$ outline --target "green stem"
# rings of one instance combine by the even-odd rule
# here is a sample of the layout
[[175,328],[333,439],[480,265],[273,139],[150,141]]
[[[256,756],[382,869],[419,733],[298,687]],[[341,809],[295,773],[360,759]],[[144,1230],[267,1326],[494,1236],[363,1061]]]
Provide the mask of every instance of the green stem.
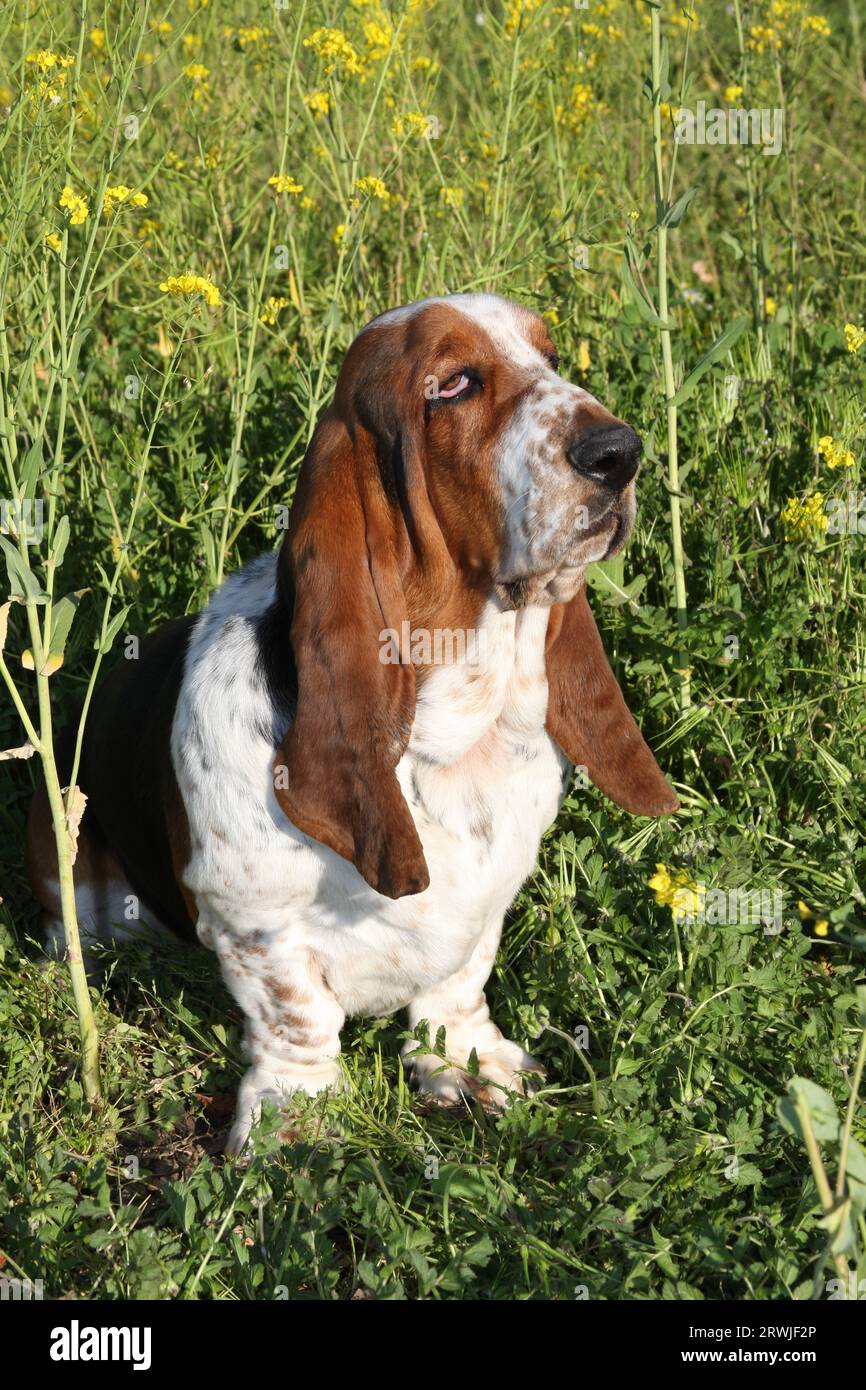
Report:
[[[753,316],[757,345],[757,358],[760,373],[765,374],[767,369],[766,328],[765,302],[766,298],[762,255],[758,222],[758,200],[754,170],[750,159],[747,153],[744,157],[747,194],[749,236],[749,266],[752,296]],[[744,94],[748,94],[748,60],[745,42],[740,0],[734,0],[734,11],[736,23],[739,55],[739,81],[744,90]]]
[[[660,332],[667,429],[668,476],[675,599],[679,634],[684,632],[688,620],[681,518],[681,501],[678,462],[677,406],[673,403],[676,392],[669,314],[667,260],[667,227],[662,225],[664,202],[664,180],[660,101],[661,71],[661,42],[660,11],[652,9],[651,20],[653,106],[652,113],[657,239],[657,279],[658,311],[662,324]],[[691,703],[689,674],[686,669],[687,658],[681,641],[677,657],[677,668],[680,680],[679,694],[681,711],[687,710]]]
[[[803,1094],[797,1094],[796,1108],[815,1183],[825,1215],[829,1215],[833,1209],[835,1202],[812,1125],[807,1103]],[[848,1263],[842,1253],[835,1253],[833,1260],[837,1273],[847,1289],[849,1271]]]
[[864,1027],[854,1074],[852,1080],[844,1128],[841,1142],[836,1187],[836,1198],[841,1198],[844,1194],[849,1144],[858,1094],[866,1061],[866,1027]]
[[40,754],[54,831],[67,963],[71,980],[79,1028],[81,1047],[81,1071],[84,1094],[89,1104],[98,1105],[101,1095],[99,1064],[99,1041],[80,942],[74,885],[72,848],[62,793],[54,753],[52,738],[52,719],[48,677],[37,671],[37,687],[40,716]]

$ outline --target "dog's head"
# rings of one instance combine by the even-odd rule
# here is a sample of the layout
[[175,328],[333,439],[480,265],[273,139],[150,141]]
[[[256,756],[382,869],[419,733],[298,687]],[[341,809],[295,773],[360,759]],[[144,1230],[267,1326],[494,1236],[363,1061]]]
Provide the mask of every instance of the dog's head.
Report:
[[301,471],[281,563],[281,581],[293,612],[291,639],[298,676],[298,709],[283,750],[289,785],[276,787],[278,799],[294,824],[352,861],[376,890],[394,897],[423,890],[428,879],[420,842],[394,770],[407,745],[415,709],[416,684],[425,675],[409,662],[382,662],[381,635],[404,625],[472,629],[486,602],[504,609],[553,605],[547,640],[548,730],[572,760],[586,765],[597,784],[627,808],[647,815],[675,809],[675,799],[629,714],[604,655],[582,586],[587,564],[618,552],[635,520],[634,484],[640,457],[639,437],[587,392],[561,378],[554,346],[542,318],[517,305],[489,295],[454,295],[391,311],[372,321],[352,344],[339,375],[333,404],[319,422]]

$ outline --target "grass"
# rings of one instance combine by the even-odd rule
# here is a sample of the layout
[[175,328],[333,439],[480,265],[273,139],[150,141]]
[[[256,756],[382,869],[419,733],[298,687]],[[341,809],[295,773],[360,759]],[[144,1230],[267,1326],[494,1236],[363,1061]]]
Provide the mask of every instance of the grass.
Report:
[[[80,1064],[79,1018],[66,970],[42,959],[22,863],[24,819],[40,758],[6,762],[0,815],[5,884],[0,912],[0,1269],[43,1282],[46,1296],[129,1298],[823,1298],[840,1265],[866,1278],[862,1104],[856,1101],[866,940],[864,823],[863,360],[844,332],[866,315],[862,261],[866,106],[855,5],[823,3],[829,35],[798,4],[697,5],[697,25],[664,2],[654,82],[647,4],[361,3],[88,5],[85,13],[19,0],[0,17],[0,427],[6,496],[44,502],[42,546],[3,547],[18,594],[5,643],[1,746],[23,745],[22,716],[61,723],[85,696],[95,667],[166,618],[199,609],[223,574],[279,540],[302,452],[353,333],[377,311],[428,294],[485,287],[547,313],[566,371],[642,432],[646,444],[637,532],[624,557],[593,575],[593,604],[629,701],[683,802],[674,821],[636,822],[593,792],[572,791],[509,918],[490,990],[497,1021],[547,1064],[546,1089],[502,1118],[425,1111],[399,1075],[400,1020],[354,1019],[345,1032],[346,1095],[299,1104],[296,1144],[279,1143],[280,1117],[266,1116],[252,1163],[241,1169],[219,1158],[240,1069],[239,1019],[207,952],[118,949],[89,995],[100,1037],[103,1105],[87,1102]],[[786,142],[774,159],[753,147],[676,145],[674,109],[737,103],[785,110]],[[780,893],[782,922],[685,922],[647,886],[659,863],[689,884]],[[217,287],[219,304],[159,287],[190,272]],[[683,556],[672,551],[670,478],[676,476]],[[831,470],[818,442],[829,434],[853,462]],[[318,37],[321,27],[339,28],[352,48]],[[103,215],[105,188],[131,190]],[[672,412],[679,473],[669,470]]]

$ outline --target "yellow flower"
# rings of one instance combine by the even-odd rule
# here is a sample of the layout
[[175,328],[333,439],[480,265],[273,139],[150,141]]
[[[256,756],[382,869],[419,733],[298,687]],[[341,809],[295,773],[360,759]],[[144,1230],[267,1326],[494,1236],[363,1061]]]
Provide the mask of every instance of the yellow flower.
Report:
[[464,198],[464,190],[457,186],[442,186],[439,191],[441,199],[445,207],[458,210],[463,206]]
[[162,292],[171,294],[177,297],[191,296],[201,294],[209,306],[215,306],[221,303],[220,291],[208,278],[198,275],[189,273],[179,276],[170,276],[158,286]]
[[144,245],[149,245],[153,236],[159,229],[160,224],[157,219],[150,218],[146,218],[141,221],[138,230],[138,238],[146,244]]
[[343,242],[346,236],[347,230],[346,224],[342,223],[337,225],[332,238],[335,245],[340,246]]
[[705,886],[691,880],[685,869],[678,869],[672,875],[665,864],[657,863],[656,872],[648,881],[648,886],[653,890],[657,904],[670,907],[675,921],[696,917],[702,910],[706,891]]
[[201,46],[202,41],[201,37],[190,33],[183,35],[182,44],[186,55],[191,57],[193,53],[197,52]]
[[43,241],[46,245],[58,253],[62,250],[62,239],[57,233],[49,232],[44,235]]
[[781,516],[784,528],[784,534],[787,541],[798,539],[816,532],[822,534],[828,528],[828,518],[826,514],[823,494],[819,491],[807,495],[804,499],[789,498],[782,509]]
[[105,47],[105,31],[100,28],[95,28],[90,31],[89,39],[95,52],[99,52]]
[[829,468],[834,469],[840,467],[853,467],[855,462],[853,452],[845,449],[828,434],[818,439],[818,451],[825,460]]
[[738,84],[730,84],[724,90],[723,97],[726,102],[733,102],[738,100],[743,94],[743,87]]
[[303,191],[304,185],[297,183],[294,179],[287,175],[283,174],[276,174],[269,177],[268,181],[268,185],[274,188],[277,193],[287,193],[296,195]]
[[383,181],[379,178],[374,176],[366,176],[356,180],[355,188],[359,192],[377,200],[386,202],[390,200],[390,196]]
[[63,189],[58,203],[59,207],[66,210],[71,225],[75,226],[83,224],[89,213],[88,199],[82,195],[75,194],[71,186],[67,184]]
[[[25,61],[34,64],[41,75],[29,92],[30,104],[35,108],[41,102],[48,106],[58,106],[62,101],[66,85],[67,69],[74,64],[75,58],[70,55],[62,55],[46,49],[40,49],[27,55]],[[50,78],[44,75],[50,73]]]
[[389,24],[382,25],[371,20],[362,25],[369,57],[373,62],[386,57],[390,49],[394,31]]
[[518,31],[525,32],[526,26],[525,22],[533,12],[538,11],[543,0],[509,0],[506,10],[505,32],[508,37],[514,36]]
[[358,74],[362,69],[356,52],[352,45],[341,30],[325,27],[319,27],[303,40],[304,47],[313,50],[321,61],[325,75],[336,74],[343,77]]
[[330,95],[327,91],[321,90],[312,93],[304,99],[306,105],[316,118],[329,115],[331,107],[331,99]]
[[781,36],[772,26],[754,25],[750,29],[750,36],[746,43],[747,48],[762,54],[767,48],[778,50],[781,46]]
[[135,192],[127,186],[123,184],[106,188],[103,199],[103,215],[108,216],[115,210],[115,206],[128,202],[132,207],[145,207],[148,203],[148,196],[139,192]]
[[771,296],[765,296],[764,308],[767,318],[772,317],[776,314],[777,306],[776,300]]
[[577,363],[578,370],[584,374],[588,371],[591,364],[590,348],[588,340],[581,339],[578,346]]
[[551,307],[543,312],[542,317],[552,326],[556,327],[560,321],[559,313],[555,307]]
[[[830,924],[828,918],[817,918],[814,923],[814,931],[816,935],[823,937],[827,935],[829,930]],[[798,900],[798,908],[801,918],[804,923],[812,919],[814,915],[812,911],[803,900]]]
[[161,21],[150,20],[149,24],[149,28],[152,33],[167,35],[173,31],[173,27],[171,23],[165,20]]
[[268,325],[276,325],[279,312],[290,304],[290,299],[280,296],[281,297],[270,296],[268,299],[259,316],[261,322]]
[[207,81],[210,71],[206,66],[200,63],[189,63],[182,70],[184,75],[191,81],[193,88],[192,92],[193,100],[203,105],[209,105],[209,82]]
[[803,27],[808,29],[817,35],[823,37],[828,37],[832,34],[832,30],[826,18],[822,15],[806,15],[803,20]]
[[845,324],[844,330],[846,346],[849,353],[856,353],[866,342],[866,328],[854,324],[849,322]]
[[415,134],[429,138],[433,128],[432,118],[415,111],[396,117],[392,123],[391,130],[394,135],[398,137]]
[[656,872],[648,881],[648,886],[655,893],[657,902],[666,904],[672,880],[666,865],[657,862]]
[[258,26],[241,26],[237,32],[238,43],[242,49],[268,39],[271,32],[269,28]]
[[588,83],[578,82],[572,87],[569,105],[556,104],[554,114],[557,124],[573,132],[577,132],[592,112],[594,104],[592,88]]
[[73,65],[75,60],[73,55],[61,55],[50,50],[40,49],[27,55],[25,61],[34,64],[44,73],[56,67],[67,68]]

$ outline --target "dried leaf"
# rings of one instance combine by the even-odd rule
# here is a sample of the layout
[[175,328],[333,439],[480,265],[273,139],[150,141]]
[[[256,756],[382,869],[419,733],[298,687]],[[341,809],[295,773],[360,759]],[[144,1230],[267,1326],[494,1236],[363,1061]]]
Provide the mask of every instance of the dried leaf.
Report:
[[[77,785],[73,794],[72,803],[66,815],[67,830],[70,846],[72,864],[74,864],[77,856],[79,827],[86,807],[87,797]],[[62,789],[62,793],[65,797],[69,790],[68,786]]]
[[25,744],[19,747],[0,751],[0,761],[4,760],[21,759],[28,759],[33,756],[36,750],[33,744],[28,740]]

